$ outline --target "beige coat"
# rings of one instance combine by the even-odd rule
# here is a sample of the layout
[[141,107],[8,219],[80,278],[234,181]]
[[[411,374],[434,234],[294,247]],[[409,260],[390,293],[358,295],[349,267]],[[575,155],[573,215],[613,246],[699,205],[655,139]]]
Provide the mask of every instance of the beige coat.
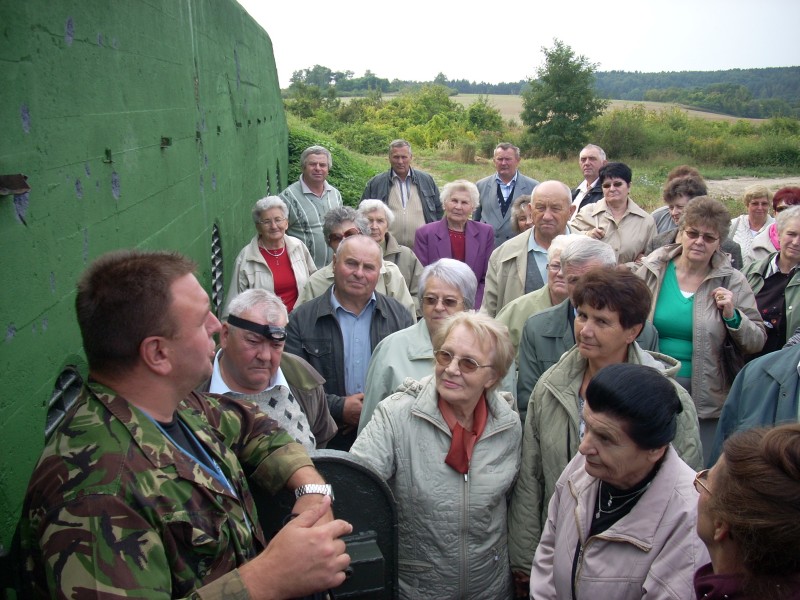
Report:
[[516,351],[518,351],[522,333],[525,323],[529,317],[552,306],[548,283],[542,288],[520,297],[505,305],[496,315],[496,320],[504,324],[509,330],[510,337]]
[[494,250],[490,256],[486,274],[483,300],[481,306],[481,311],[493,317],[509,302],[522,296],[524,292],[527,270],[528,245],[533,228],[508,240]]
[[[231,301],[239,294],[248,289],[262,289],[274,292],[274,282],[272,273],[259,250],[257,234],[240,252],[235,261],[232,275],[223,313],[223,319],[228,313],[228,307]],[[298,295],[302,292],[311,274],[316,271],[316,267],[306,246],[299,240],[290,236],[284,236],[286,248],[296,280]]]
[[584,207],[574,216],[569,226],[577,232],[587,232],[597,227],[605,229],[605,236],[601,239],[610,245],[617,256],[619,264],[631,263],[644,253],[648,243],[657,233],[656,225],[651,215],[639,207],[632,199],[628,197],[627,208],[621,219],[615,219],[608,208],[605,199]]
[[410,293],[417,307],[417,315],[421,317],[418,294],[418,289],[419,279],[423,270],[423,266],[410,248],[399,244],[391,232],[387,232],[385,239],[385,247],[383,255],[383,260],[393,262],[400,271],[408,287]]
[[[729,388],[726,384],[721,363],[721,351],[727,329],[743,354],[751,354],[761,350],[766,340],[765,328],[757,307],[754,294],[743,274],[731,267],[729,258],[718,249],[712,257],[710,272],[695,293],[693,320],[693,342],[691,388],[698,415],[701,419],[718,419]],[[637,273],[647,284],[653,295],[653,301],[648,319],[653,321],[656,304],[668,263],[682,253],[682,247],[679,243],[660,248],[645,258]],[[711,293],[716,287],[725,287],[733,293],[734,305],[741,316],[740,325],[736,330],[725,326]]]
[[452,435],[439,409],[434,377],[427,377],[420,382],[409,381],[406,387],[378,404],[374,414],[351,448],[351,453],[369,464],[389,485],[397,502],[399,530],[398,573],[401,598],[416,598],[493,600],[511,597],[511,576],[508,560],[507,537],[507,499],[519,467],[521,434],[519,419],[505,398],[495,391],[486,395],[488,414],[484,432],[475,444],[467,475],[458,473],[443,462],[450,448]]

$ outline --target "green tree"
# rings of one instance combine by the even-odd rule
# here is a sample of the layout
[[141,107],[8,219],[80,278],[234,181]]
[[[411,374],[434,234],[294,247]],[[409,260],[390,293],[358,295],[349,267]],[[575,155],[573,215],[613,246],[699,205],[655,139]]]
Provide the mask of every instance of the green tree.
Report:
[[530,81],[528,89],[523,92],[523,104],[522,121],[530,130],[533,143],[546,153],[558,155],[562,159],[575,154],[587,140],[590,122],[602,113],[608,103],[597,97],[594,88],[594,75],[597,65],[589,62],[583,55],[577,56],[570,47],[556,38],[552,48],[542,48],[545,58],[545,65],[537,70],[538,79]]

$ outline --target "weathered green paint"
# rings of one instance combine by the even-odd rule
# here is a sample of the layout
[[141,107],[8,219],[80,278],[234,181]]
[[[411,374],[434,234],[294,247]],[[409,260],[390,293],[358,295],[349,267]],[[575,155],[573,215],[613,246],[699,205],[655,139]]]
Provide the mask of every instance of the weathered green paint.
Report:
[[[25,173],[31,189],[23,224],[17,215],[14,196],[0,196],[0,246],[2,250],[0,298],[0,370],[2,381],[0,400],[0,556],[8,549],[30,473],[42,448],[46,409],[57,376],[67,364],[85,368],[73,307],[75,282],[90,260],[109,250],[124,247],[179,250],[193,257],[200,265],[199,276],[208,289],[210,282],[211,230],[215,222],[221,230],[226,267],[253,233],[249,210],[256,199],[286,186],[288,136],[278,85],[271,43],[267,35],[234,0],[0,0],[0,77],[0,175]],[[162,138],[169,138],[171,145],[161,148]]]

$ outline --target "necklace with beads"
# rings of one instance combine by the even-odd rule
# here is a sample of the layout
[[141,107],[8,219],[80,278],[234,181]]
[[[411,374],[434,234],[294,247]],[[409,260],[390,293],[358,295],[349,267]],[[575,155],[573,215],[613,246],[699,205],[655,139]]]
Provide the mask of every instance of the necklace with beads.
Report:
[[267,253],[271,258],[275,259],[276,265],[280,263],[278,259],[286,252],[286,245],[282,246],[279,250],[275,251],[269,249],[259,242],[259,247]]

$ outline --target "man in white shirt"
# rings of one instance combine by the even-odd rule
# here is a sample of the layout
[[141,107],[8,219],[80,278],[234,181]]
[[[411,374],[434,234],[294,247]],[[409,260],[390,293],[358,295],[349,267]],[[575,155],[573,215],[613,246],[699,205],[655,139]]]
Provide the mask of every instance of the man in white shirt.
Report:
[[576,208],[576,212],[585,206],[595,202],[603,198],[603,193],[599,179],[599,170],[607,163],[605,150],[594,144],[589,144],[581,150],[579,157],[579,163],[583,173],[584,179],[577,187],[572,190],[572,203]]
[[212,377],[202,390],[253,401],[310,452],[316,448],[323,448],[338,430],[330,413],[323,388],[324,378],[302,358],[284,352],[288,315],[283,303],[275,293],[260,289],[252,289],[242,293],[231,302],[228,320],[222,326],[220,337],[221,348],[215,357]]

